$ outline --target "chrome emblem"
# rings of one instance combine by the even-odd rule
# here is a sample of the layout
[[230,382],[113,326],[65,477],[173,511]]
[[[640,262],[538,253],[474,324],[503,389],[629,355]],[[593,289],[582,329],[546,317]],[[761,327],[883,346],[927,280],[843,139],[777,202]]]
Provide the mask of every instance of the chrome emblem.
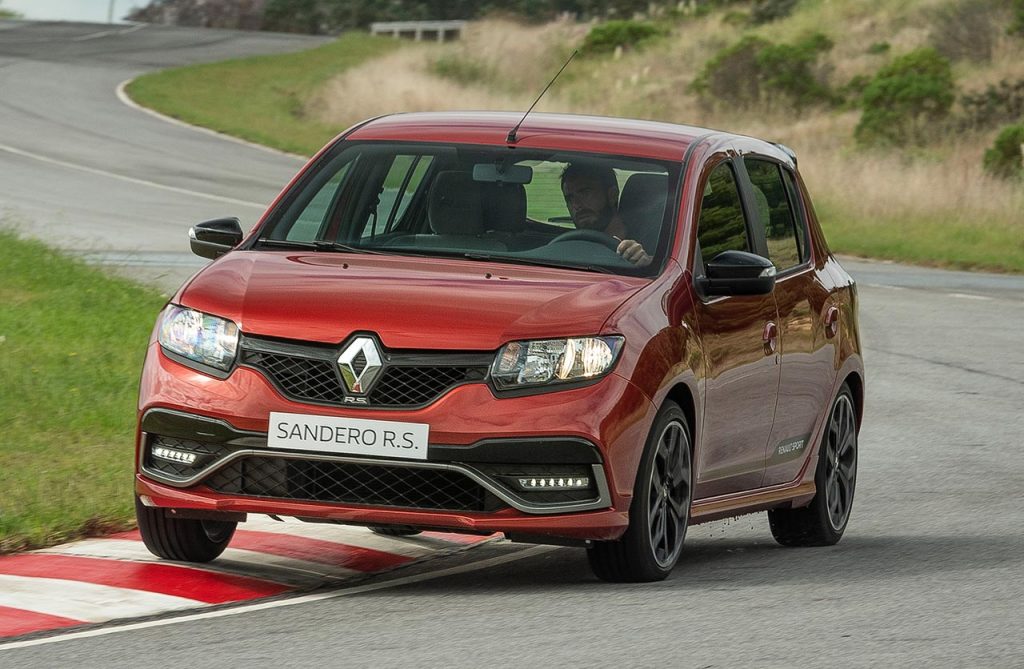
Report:
[[345,348],[337,361],[346,387],[349,392],[360,395],[366,395],[383,369],[382,359],[374,340],[369,337],[358,337]]

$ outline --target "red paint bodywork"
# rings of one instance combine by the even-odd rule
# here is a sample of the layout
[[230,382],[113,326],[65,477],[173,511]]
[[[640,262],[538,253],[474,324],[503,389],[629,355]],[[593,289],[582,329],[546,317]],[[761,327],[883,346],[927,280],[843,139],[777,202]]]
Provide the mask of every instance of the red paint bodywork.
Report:
[[[413,410],[380,410],[302,405],[285,398],[258,372],[241,366],[222,381],[169,360],[151,340],[142,379],[138,416],[157,406],[225,420],[239,430],[266,432],[271,410],[428,423],[432,442],[464,446],[488,437],[578,437],[591,441],[601,451],[612,499],[609,509],[561,515],[533,515],[512,509],[491,513],[446,513],[235,497],[197,486],[186,490],[158,483],[137,472],[136,491],[158,506],[216,511],[257,512],[367,524],[403,524],[481,532],[501,531],[584,539],[614,539],[625,531],[638,462],[657,409],[669,398],[683,405],[692,423],[696,485],[692,523],[774,507],[806,504],[814,495],[813,473],[827,409],[845,381],[851,384],[860,411],[864,385],[853,282],[828,250],[801,181],[811,240],[811,259],[805,266],[779,276],[773,295],[702,300],[694,289],[696,225],[704,178],[716,162],[753,152],[796,170],[790,155],[768,142],[685,126],[618,119],[536,114],[527,118],[516,145],[682,161],[689,155],[682,178],[675,236],[664,270],[652,279],[453,259],[236,250],[220,258],[181,288],[171,301],[233,320],[247,334],[337,344],[356,331],[375,331],[386,348],[424,350],[494,351],[511,340],[606,334],[624,335],[626,344],[613,372],[592,386],[542,394],[497,398],[484,382],[458,386],[428,406]],[[393,115],[357,126],[334,141],[377,140],[503,145],[517,114],[442,114]],[[810,443],[799,459],[775,463],[770,456],[778,442],[806,433]],[[768,320],[778,325],[776,350],[766,352],[761,336]],[[830,310],[840,313],[835,335],[830,327]]]

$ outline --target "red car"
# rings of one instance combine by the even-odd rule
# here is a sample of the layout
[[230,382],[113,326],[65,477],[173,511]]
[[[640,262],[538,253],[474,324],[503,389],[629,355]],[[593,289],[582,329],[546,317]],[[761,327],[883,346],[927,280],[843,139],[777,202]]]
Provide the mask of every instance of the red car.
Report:
[[326,146],[289,184],[249,235],[234,218],[205,222],[190,230],[192,251],[216,260],[182,286],[159,317],[144,365],[138,413],[136,494],[138,519],[145,543],[156,556],[203,562],[219,556],[248,512],[361,525],[392,535],[431,529],[506,535],[510,540],[583,546],[597,577],[615,582],[664,579],[678,562],[688,524],[767,510],[773,535],[784,545],[826,545],[838,542],[848,523],[856,483],[857,443],[864,393],[855,286],[825,243],[791,150],[770,142],[696,127],[586,116],[531,114],[515,133],[518,115],[499,113],[397,114],[360,123]]

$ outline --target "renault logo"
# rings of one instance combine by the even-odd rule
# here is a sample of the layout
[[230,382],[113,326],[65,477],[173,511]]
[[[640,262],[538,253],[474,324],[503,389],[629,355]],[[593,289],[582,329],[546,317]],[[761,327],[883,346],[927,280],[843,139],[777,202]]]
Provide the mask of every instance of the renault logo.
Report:
[[362,395],[367,394],[383,368],[381,357],[377,347],[373,339],[365,336],[356,338],[344,349],[338,360],[338,364],[347,389],[350,393]]

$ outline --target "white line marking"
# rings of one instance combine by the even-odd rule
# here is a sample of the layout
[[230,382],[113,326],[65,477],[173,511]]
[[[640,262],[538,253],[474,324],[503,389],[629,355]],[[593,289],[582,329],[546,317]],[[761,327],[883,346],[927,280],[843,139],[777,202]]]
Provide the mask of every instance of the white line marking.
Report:
[[89,622],[103,622],[111,619],[155,614],[170,610],[176,610],[206,606],[205,602],[186,598],[125,588],[53,578],[27,577],[0,574],[0,605]]
[[268,205],[176,187],[136,178],[44,156],[12,147],[0,143],[0,151],[5,151],[12,154],[63,167],[101,176],[181,194],[237,205],[256,208],[263,211]]
[[995,299],[991,297],[973,294],[957,293],[947,293],[947,297],[952,297],[964,299],[968,299],[986,301],[990,301]]
[[278,155],[298,160],[304,163],[308,161],[310,157],[283,151],[200,126],[190,124],[147,107],[141,105],[130,98],[126,92],[126,88],[133,80],[129,79],[122,82],[116,87],[116,96],[123,104],[167,123],[236,143]]
[[4,644],[0,641],[0,652],[14,649],[108,635],[121,632],[165,626],[199,620],[237,615],[250,612],[284,607],[320,601],[427,581],[447,576],[480,570],[558,550],[555,546],[536,546],[518,552],[441,570],[364,585],[333,592],[306,595],[288,599],[241,606],[165,619],[126,624],[121,626],[73,632],[64,635]]
[[126,29],[115,29],[92,33],[72,38],[68,41],[86,41],[103,37],[110,35],[123,35],[132,33],[145,27],[146,24],[139,24]]

